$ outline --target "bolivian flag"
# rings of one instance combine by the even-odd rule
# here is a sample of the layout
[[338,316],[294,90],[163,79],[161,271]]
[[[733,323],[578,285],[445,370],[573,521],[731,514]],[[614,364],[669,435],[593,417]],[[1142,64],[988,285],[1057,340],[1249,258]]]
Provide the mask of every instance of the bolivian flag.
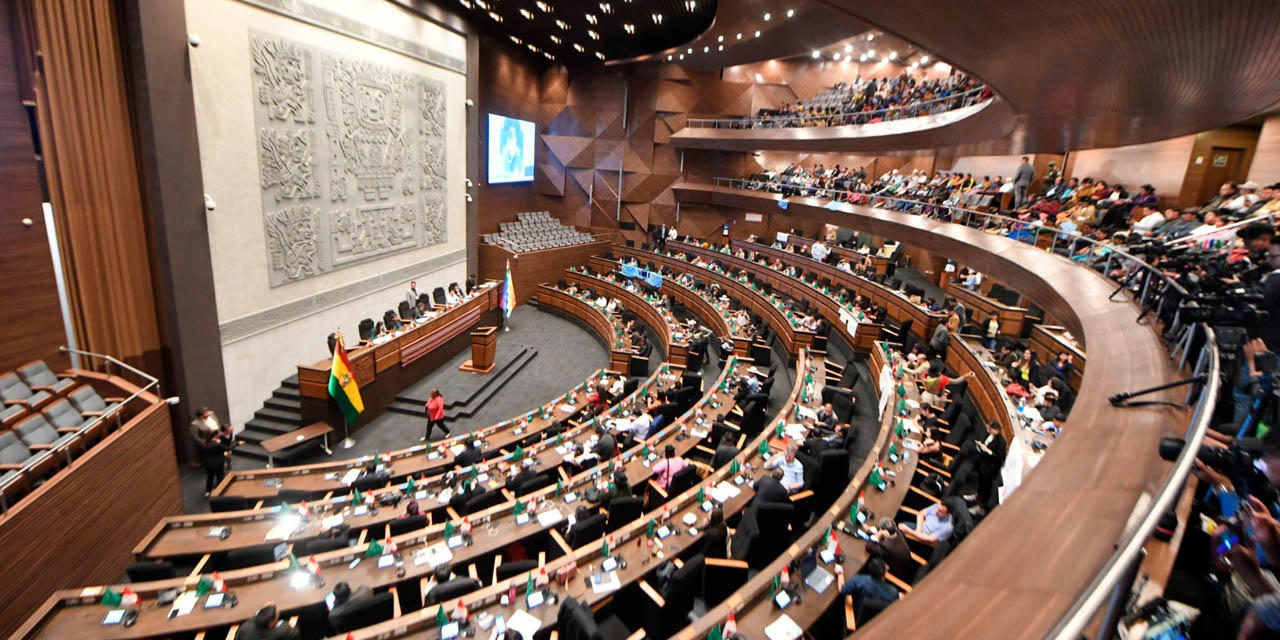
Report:
[[357,384],[350,368],[350,364],[341,339],[338,339],[335,345],[328,390],[340,409],[348,425],[354,424],[358,416],[363,410],[363,404]]

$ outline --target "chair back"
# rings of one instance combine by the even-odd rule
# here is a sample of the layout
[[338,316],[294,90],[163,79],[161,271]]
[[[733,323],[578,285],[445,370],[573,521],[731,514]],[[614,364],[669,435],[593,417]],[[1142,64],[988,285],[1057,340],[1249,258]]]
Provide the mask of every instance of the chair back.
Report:
[[495,578],[499,584],[535,569],[538,567],[538,562],[535,558],[521,561],[507,563],[505,562],[497,566],[495,572]]
[[849,480],[849,452],[843,448],[822,451],[818,457],[818,469],[811,483],[812,487],[821,506],[825,506],[831,503],[846,486]]
[[28,386],[47,386],[51,387],[57,385],[59,380],[43,360],[36,360],[25,365],[19,368],[17,372]]
[[394,604],[395,594],[388,592],[383,592],[350,603],[350,607],[344,607],[340,620],[335,620],[335,631],[341,633],[373,625],[391,619],[394,615]]
[[345,538],[336,538],[325,537],[321,538],[316,538],[306,541],[299,545],[299,553],[296,555],[305,556],[314,555],[346,548],[349,546]]
[[10,372],[0,376],[0,399],[5,400],[25,400],[33,395],[32,390],[14,373]]
[[505,497],[502,493],[500,488],[488,490],[468,500],[463,506],[463,513],[469,515],[496,505],[505,501]]
[[697,484],[700,478],[694,465],[690,464],[679,471],[672,477],[668,486],[667,493],[670,496],[679,495]]
[[226,571],[251,567],[275,562],[274,544],[268,544],[229,551],[219,564],[221,570]]
[[43,412],[49,423],[56,428],[77,428],[83,425],[86,421],[82,415],[71,404],[67,399],[60,399],[45,408]]
[[608,514],[608,532],[615,532],[627,524],[639,518],[642,514],[643,500],[639,497],[632,496],[611,499],[609,503]]
[[437,305],[443,305],[447,304],[447,300],[444,288],[442,287],[437,287],[433,289],[432,294],[434,301]]
[[29,445],[50,445],[58,441],[61,436],[53,426],[45,419],[44,415],[37,413],[24,419],[16,425],[15,429],[23,441]]
[[426,515],[421,514],[400,518],[389,523],[389,531],[391,536],[396,536],[420,529],[427,526],[428,520]]
[[135,583],[171,579],[176,577],[176,569],[174,563],[167,561],[138,561],[130,564],[126,569],[126,574],[131,583]]
[[208,502],[211,512],[225,512],[247,510],[251,508],[248,498],[241,496],[211,496]]
[[602,513],[597,513],[589,518],[577,521],[574,526],[570,528],[566,536],[566,542],[573,548],[578,548],[587,543],[602,538],[605,530],[607,515]]
[[[92,387],[87,385],[82,385],[71,392],[68,397],[76,408],[82,412],[97,411],[104,411],[107,407],[105,402]],[[0,398],[9,399],[4,394],[3,390],[0,388]],[[3,387],[3,382],[0,378],[0,387]]]
[[457,577],[433,587],[425,596],[424,605],[428,606],[442,603],[473,592],[481,588],[481,584],[478,580],[467,577]]

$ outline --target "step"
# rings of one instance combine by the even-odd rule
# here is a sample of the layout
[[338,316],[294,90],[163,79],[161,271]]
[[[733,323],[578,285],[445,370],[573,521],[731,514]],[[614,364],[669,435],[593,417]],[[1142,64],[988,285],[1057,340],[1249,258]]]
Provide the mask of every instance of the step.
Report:
[[285,398],[274,396],[264,402],[264,407],[294,414],[301,415],[301,406],[299,398]]
[[[447,412],[445,422],[452,422],[459,419],[469,418],[473,416],[512,379],[537,356],[537,350],[531,350],[526,354],[514,361],[514,366],[509,367],[499,376],[490,381],[485,386],[485,392],[476,397],[472,398],[466,407]],[[399,405],[394,402],[387,410],[410,415],[424,416],[421,405],[415,405],[410,408],[407,403]]]
[[[533,350],[527,346],[522,346],[513,358],[504,362],[499,368],[485,376],[478,386],[465,397],[456,397],[446,402],[446,410],[464,406],[468,404],[478,397],[498,378],[528,355]],[[396,399],[411,402],[415,402],[420,405],[424,404],[427,399],[425,391],[420,391],[421,396],[408,393],[397,394]]]
[[301,416],[300,411],[283,410],[265,407],[255,412],[254,419],[264,419],[286,424],[293,424],[295,427],[300,426]]
[[256,430],[262,432],[278,435],[295,430],[300,427],[295,423],[285,423],[268,419],[262,419],[254,418],[245,423],[245,430]]
[[247,427],[236,435],[237,439],[245,441],[247,443],[259,443],[266,440],[283,434],[263,430],[255,427]]
[[283,387],[293,389],[299,389],[299,379],[296,373],[282,380],[281,385]]
[[276,398],[298,400],[300,399],[300,390],[295,387],[280,387],[272,392],[272,397]]
[[255,443],[248,442],[237,447],[233,453],[234,455],[266,461],[269,457],[265,449]]

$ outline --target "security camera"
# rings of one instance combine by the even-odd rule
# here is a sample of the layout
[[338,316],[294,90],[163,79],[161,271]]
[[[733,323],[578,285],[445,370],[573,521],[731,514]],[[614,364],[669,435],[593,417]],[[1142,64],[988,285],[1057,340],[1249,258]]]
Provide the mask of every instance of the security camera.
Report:
[[215,211],[217,204],[209,194],[204,194],[204,204],[207,211]]
[[199,47],[201,44],[201,40],[197,33],[190,33],[187,40],[190,46],[195,47]]

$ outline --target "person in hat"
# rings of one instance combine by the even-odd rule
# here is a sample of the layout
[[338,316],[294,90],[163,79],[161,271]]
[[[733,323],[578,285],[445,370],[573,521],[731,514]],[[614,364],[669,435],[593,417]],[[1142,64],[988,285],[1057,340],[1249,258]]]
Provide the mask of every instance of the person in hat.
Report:
[[662,489],[667,491],[672,480],[677,473],[690,465],[688,461],[677,455],[674,445],[668,444],[664,447],[663,458],[653,466],[652,471],[656,484]]
[[1229,181],[1222,184],[1218,194],[1200,206],[1201,210],[1211,210],[1219,208],[1239,195],[1239,191],[1235,182]]
[[1239,186],[1239,192],[1236,197],[1223,204],[1221,208],[1228,211],[1238,213],[1243,213],[1253,206],[1260,198],[1258,192],[1260,187],[1252,181],[1247,181]]

